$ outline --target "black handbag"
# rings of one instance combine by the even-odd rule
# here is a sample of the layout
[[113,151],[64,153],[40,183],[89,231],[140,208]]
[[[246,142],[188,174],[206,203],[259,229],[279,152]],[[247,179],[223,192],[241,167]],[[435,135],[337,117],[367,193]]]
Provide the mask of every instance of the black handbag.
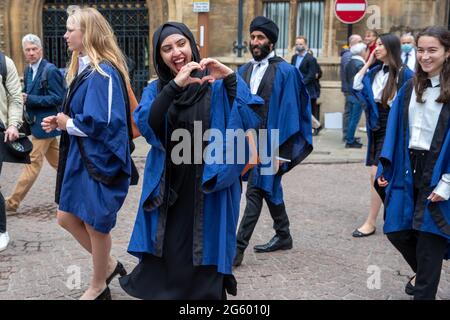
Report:
[[34,122],[30,117],[26,110],[25,106],[24,105],[23,112],[23,121],[22,125],[19,130],[19,132],[25,134],[26,136],[30,136],[31,134],[31,125],[35,124],[34,123]]

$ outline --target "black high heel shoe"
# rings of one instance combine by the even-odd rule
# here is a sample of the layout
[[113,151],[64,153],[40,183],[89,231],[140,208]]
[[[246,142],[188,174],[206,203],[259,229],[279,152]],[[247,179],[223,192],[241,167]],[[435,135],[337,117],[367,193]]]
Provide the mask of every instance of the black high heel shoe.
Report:
[[115,276],[120,275],[121,277],[127,275],[127,272],[123,265],[118,261],[117,260],[117,264],[114,270],[111,274],[106,280],[106,284],[109,285],[111,281],[112,281]]
[[103,292],[93,300],[112,300],[111,293],[109,287],[107,286]]

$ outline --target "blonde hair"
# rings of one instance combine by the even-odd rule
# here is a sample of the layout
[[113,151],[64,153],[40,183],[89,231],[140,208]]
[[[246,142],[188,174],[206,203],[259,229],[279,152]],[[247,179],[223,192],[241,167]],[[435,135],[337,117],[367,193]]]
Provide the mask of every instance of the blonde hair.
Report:
[[[106,72],[102,70],[99,64],[103,61],[108,61],[120,72],[124,79],[127,85],[129,82],[128,69],[125,57],[118,45],[117,40],[111,27],[107,21],[96,9],[86,7],[73,9],[69,14],[67,23],[79,28],[83,34],[82,44],[84,48],[84,52],[89,58],[94,69],[104,76],[108,76]],[[66,78],[67,83],[70,84],[76,76],[78,71],[78,62],[79,52],[73,51],[71,60],[69,65]]]

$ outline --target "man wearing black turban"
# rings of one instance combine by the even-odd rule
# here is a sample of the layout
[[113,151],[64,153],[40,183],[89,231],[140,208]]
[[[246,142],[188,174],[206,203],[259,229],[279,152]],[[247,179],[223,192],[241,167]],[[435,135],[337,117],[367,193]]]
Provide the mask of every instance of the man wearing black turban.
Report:
[[[274,223],[276,234],[267,244],[254,246],[254,251],[262,252],[291,249],[293,243],[289,228],[289,221],[283,200],[281,184],[281,176],[290,170],[308,156],[312,152],[311,120],[311,113],[308,94],[301,78],[299,71],[276,55],[274,50],[278,37],[279,29],[273,21],[265,17],[255,17],[250,26],[250,47],[253,58],[250,62],[240,68],[239,73],[249,85],[251,92],[263,98],[265,103],[262,107],[258,106],[255,110],[263,120],[260,129],[269,129],[266,143],[272,145],[278,134],[279,141],[275,141],[275,153],[270,155],[272,163],[275,163],[276,172],[268,175],[262,164],[257,166],[249,173],[246,197],[247,203],[237,236],[237,252],[233,265],[238,266],[242,263],[244,253],[260,215],[264,199],[267,204]],[[259,141],[261,145],[264,137],[260,135]]]

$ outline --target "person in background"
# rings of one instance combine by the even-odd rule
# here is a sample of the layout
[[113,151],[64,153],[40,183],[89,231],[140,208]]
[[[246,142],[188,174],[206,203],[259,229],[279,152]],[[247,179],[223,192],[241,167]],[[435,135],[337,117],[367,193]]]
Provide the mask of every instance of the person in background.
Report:
[[[377,31],[375,30],[367,30],[365,34],[364,42],[367,46],[368,50],[368,54],[366,60],[367,61],[368,61],[376,47],[377,47],[376,42],[379,36]],[[375,60],[371,63],[373,64],[377,61]]]
[[258,135],[259,144],[272,145],[271,137],[273,130],[279,134],[280,140],[274,149],[278,149],[277,166],[272,172],[265,172],[264,164],[259,164],[252,169],[247,178],[246,205],[239,227],[237,238],[237,251],[233,266],[241,265],[247,247],[262,211],[263,201],[267,203],[272,220],[275,234],[267,243],[254,246],[254,252],[261,253],[270,252],[278,250],[290,250],[293,246],[293,240],[290,229],[290,224],[285,205],[281,181],[283,176],[307,157],[312,151],[311,113],[308,93],[298,69],[302,64],[308,71],[308,77],[313,88],[316,74],[316,68],[314,60],[306,51],[305,38],[298,42],[298,59],[304,60],[293,60],[292,66],[275,54],[275,45],[278,39],[279,28],[273,21],[263,16],[254,18],[250,25],[250,46],[253,59],[239,69],[239,73],[246,81],[252,94],[256,94],[264,99],[264,106],[254,109],[263,120],[260,128],[269,130],[269,135]]
[[298,69],[303,77],[303,81],[310,97],[312,118],[313,116],[312,123],[314,123],[314,134],[317,135],[321,128],[319,110],[317,102],[320,92],[317,84],[318,76],[321,72],[320,67],[318,69],[318,63],[316,58],[308,52],[308,45],[307,38],[303,36],[297,36],[295,43],[295,54],[292,56],[291,63],[296,69]]
[[[342,138],[343,142],[346,142],[347,132],[348,124],[349,126],[350,115],[352,108],[352,102],[353,98],[348,98],[352,93],[353,82],[348,82],[346,75],[346,67],[348,63],[352,60],[353,55],[351,51],[350,52],[351,47],[359,43],[363,43],[363,40],[361,36],[357,34],[354,34],[349,37],[348,41],[349,45],[349,49],[342,52],[340,66],[341,91],[343,92],[345,99],[345,104],[343,116],[343,134]],[[357,137],[357,142],[360,142],[358,138]]]
[[[9,141],[16,141],[19,137],[19,129],[22,124],[23,106],[20,81],[15,64],[11,59],[0,52],[0,127],[3,127],[5,131],[1,131],[0,137],[2,138],[1,144],[3,144]],[[5,250],[10,242],[10,238],[7,231],[5,201],[0,188],[0,252]],[[0,149],[0,175],[4,158],[3,145]]]
[[[358,98],[364,105],[366,113],[366,120],[368,143],[366,162],[366,166],[371,167],[370,182],[371,187],[370,196],[370,211],[364,224],[360,227],[354,230],[353,237],[365,237],[374,234],[376,230],[376,220],[382,204],[381,198],[373,187],[381,150],[383,146],[387,125],[387,120],[389,115],[390,107],[398,91],[413,75],[413,72],[406,66],[402,64],[400,39],[395,34],[382,34],[376,41],[376,47],[369,59],[360,71],[355,75],[353,87]],[[383,63],[372,66],[376,59]]]
[[403,64],[407,65],[410,70],[415,71],[416,69],[416,47],[414,36],[410,33],[403,33],[400,39],[401,43],[401,48],[402,52],[401,57]]
[[[361,148],[362,144],[356,140],[355,135],[356,129],[360,119],[362,112],[362,107],[361,102],[356,95],[351,91],[346,97],[346,107],[348,104],[349,114],[348,127],[345,138],[346,142],[345,148]],[[346,82],[349,84],[353,84],[355,75],[362,69],[365,64],[365,59],[367,48],[367,46],[362,42],[353,43],[350,50],[353,55],[351,61],[347,64],[345,72],[346,78]]]
[[41,39],[37,36],[33,34],[29,34],[23,37],[22,44],[25,59],[29,64],[25,69],[24,76],[25,82],[24,91],[22,95],[27,115],[32,136],[33,149],[30,155],[31,163],[24,166],[23,170],[10,196],[5,199],[6,203],[6,211],[15,212],[24,198],[35,182],[43,166],[44,157],[49,163],[56,171],[58,166],[59,143],[57,139],[61,132],[55,130],[50,133],[46,133],[41,126],[42,120],[48,116],[56,116],[63,100],[65,91],[64,86],[64,80],[61,74],[55,65],[43,58],[43,51]]

